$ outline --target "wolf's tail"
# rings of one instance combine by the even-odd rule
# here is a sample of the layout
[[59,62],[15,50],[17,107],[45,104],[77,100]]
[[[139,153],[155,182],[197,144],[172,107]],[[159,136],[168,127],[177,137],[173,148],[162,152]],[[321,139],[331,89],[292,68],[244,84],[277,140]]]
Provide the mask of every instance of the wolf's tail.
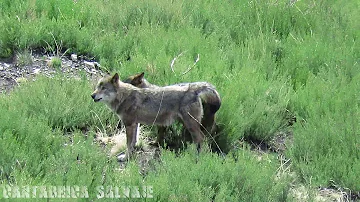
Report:
[[214,86],[206,82],[194,82],[192,86],[196,93],[200,97],[202,102],[207,104],[211,113],[214,114],[218,111],[221,105],[221,99],[219,94],[216,90]]

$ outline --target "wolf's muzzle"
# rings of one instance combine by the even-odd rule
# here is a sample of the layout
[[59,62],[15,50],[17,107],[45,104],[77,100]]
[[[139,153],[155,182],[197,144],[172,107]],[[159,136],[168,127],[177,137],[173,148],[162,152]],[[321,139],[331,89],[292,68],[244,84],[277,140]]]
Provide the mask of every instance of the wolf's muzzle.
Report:
[[101,98],[97,99],[96,98],[96,94],[92,94],[91,96],[95,103],[96,102],[97,102],[101,100]]

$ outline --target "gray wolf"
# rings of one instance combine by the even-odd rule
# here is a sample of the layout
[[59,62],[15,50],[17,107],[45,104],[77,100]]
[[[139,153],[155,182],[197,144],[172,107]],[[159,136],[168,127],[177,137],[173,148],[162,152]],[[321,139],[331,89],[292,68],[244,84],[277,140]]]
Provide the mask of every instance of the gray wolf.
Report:
[[[214,86],[207,82],[194,82],[192,83],[182,83],[171,85],[177,87],[187,89],[190,85],[190,88],[200,90],[205,87],[205,89],[210,88],[213,90],[209,92],[214,94],[209,100],[210,96],[206,97],[202,97],[201,100],[203,108],[203,117],[201,123],[204,128],[205,128],[206,132],[213,134],[216,126],[215,121],[215,114],[219,109],[221,104],[221,100],[219,95]],[[137,74],[133,75],[124,80],[125,83],[129,83],[137,87],[142,88],[158,88],[159,86],[149,83],[144,77],[144,72]],[[166,129],[162,127],[158,129],[159,131],[157,143],[162,144],[164,133]]]
[[206,86],[199,89],[193,88],[190,84],[186,87],[178,86],[171,86],[152,88],[139,88],[127,83],[121,82],[117,73],[115,75],[105,77],[99,80],[94,92],[90,95],[95,102],[103,102],[115,113],[119,116],[125,126],[127,143],[127,152],[124,157],[119,160],[125,161],[132,155],[136,143],[137,123],[151,125],[170,126],[175,120],[180,120],[191,135],[194,143],[197,145],[198,152],[200,152],[201,146],[204,139],[204,134],[202,133],[200,124],[202,119],[203,114],[202,99],[211,100],[216,98],[213,88]]

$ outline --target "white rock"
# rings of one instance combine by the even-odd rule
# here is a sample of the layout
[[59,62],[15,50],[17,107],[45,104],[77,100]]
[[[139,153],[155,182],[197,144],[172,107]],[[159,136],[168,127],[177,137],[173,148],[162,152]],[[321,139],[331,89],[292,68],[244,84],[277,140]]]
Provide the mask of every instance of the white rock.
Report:
[[97,70],[95,69],[93,69],[89,72],[92,74],[97,74]]
[[94,62],[92,62],[84,61],[85,66],[92,68],[95,68],[95,66]]
[[38,69],[34,69],[33,72],[35,74],[39,74],[41,69],[40,68]]
[[71,54],[71,60],[75,62],[76,61],[78,60],[77,55],[75,54]]
[[94,62],[84,61],[85,66],[86,66],[93,69],[95,68],[99,68],[100,66],[101,65],[97,62]]
[[94,62],[95,66],[95,67],[99,67],[100,68],[101,67],[99,63],[98,62]]

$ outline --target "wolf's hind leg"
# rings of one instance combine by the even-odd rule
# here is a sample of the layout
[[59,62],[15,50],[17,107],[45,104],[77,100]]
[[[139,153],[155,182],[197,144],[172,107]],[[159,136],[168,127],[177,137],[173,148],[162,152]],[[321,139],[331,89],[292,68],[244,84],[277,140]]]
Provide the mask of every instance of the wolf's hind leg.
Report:
[[158,144],[162,147],[164,147],[165,136],[167,128],[168,127],[160,126],[158,128],[158,132],[156,142]]
[[213,114],[204,114],[203,121],[202,119],[202,124],[207,133],[213,134],[213,133],[215,130],[215,115]]
[[209,132],[212,136],[216,130],[215,116],[215,112],[217,111],[212,110],[212,106],[206,103],[202,103],[203,107],[203,112],[202,122],[201,122],[203,126],[206,130],[205,132]]
[[201,119],[202,118],[198,117],[198,120],[193,116],[189,114],[186,114],[188,115],[184,117],[188,117],[189,118],[184,118],[183,123],[187,130],[190,132],[194,143],[197,144],[197,149],[199,153],[201,149],[201,145],[204,140],[204,136],[201,130],[199,122]]

